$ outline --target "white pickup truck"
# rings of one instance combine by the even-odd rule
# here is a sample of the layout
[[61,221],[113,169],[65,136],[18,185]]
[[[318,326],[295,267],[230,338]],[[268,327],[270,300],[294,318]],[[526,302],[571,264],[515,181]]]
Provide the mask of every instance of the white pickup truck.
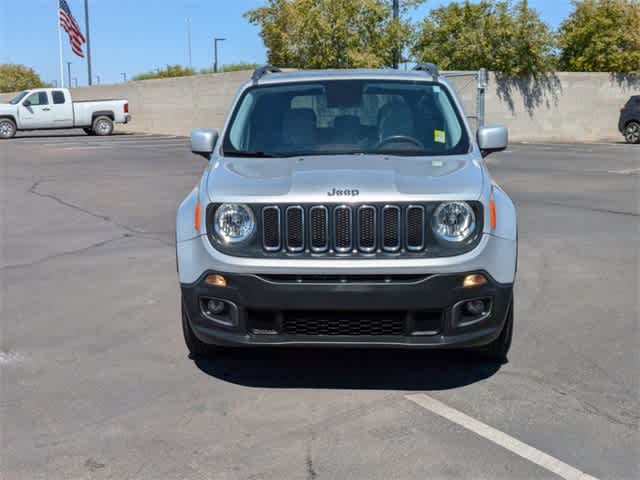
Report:
[[72,101],[71,95],[68,89],[60,88],[44,88],[22,91],[6,104],[0,104],[0,139],[12,138],[17,131],[47,129],[59,129],[82,128],[87,134],[105,136],[113,133],[115,123],[128,123],[131,119],[129,112],[129,105],[127,100],[110,100]]

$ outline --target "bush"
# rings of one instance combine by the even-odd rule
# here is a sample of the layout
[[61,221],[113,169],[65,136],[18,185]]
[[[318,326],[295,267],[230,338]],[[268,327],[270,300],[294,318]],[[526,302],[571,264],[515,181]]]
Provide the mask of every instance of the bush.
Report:
[[145,72],[138,74],[133,77],[133,80],[144,80],[165,78],[169,78],[189,76],[195,75],[196,73],[195,69],[188,67],[184,67],[180,65],[167,65],[167,67],[163,69],[157,69],[159,70]]

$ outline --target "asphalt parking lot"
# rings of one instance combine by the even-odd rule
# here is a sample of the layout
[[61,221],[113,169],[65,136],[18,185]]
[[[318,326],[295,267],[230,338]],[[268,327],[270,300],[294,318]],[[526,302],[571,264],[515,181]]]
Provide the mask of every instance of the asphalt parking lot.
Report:
[[182,339],[173,241],[175,210],[205,168],[203,158],[191,155],[185,138],[153,135],[119,135],[108,138],[36,133],[0,143],[0,263],[1,479],[230,479],[587,478],[640,479],[639,391],[640,147],[627,145],[516,145],[488,159],[493,175],[518,204],[520,249],[513,348],[507,365],[490,365],[458,352],[243,350],[198,363],[188,358]]

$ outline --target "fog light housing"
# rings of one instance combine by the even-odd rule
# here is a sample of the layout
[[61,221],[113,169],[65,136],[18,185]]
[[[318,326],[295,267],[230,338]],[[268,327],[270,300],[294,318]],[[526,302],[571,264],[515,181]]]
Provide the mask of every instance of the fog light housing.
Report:
[[218,315],[223,313],[225,309],[225,303],[219,300],[210,299],[207,303],[207,313],[208,313],[212,315]]
[[455,304],[453,308],[452,322],[454,327],[466,327],[482,321],[488,318],[492,312],[493,301],[491,297],[485,297],[481,298],[463,300]]
[[239,315],[237,306],[230,301],[217,298],[201,297],[199,301],[202,316],[209,321],[220,326],[229,327],[237,327]]
[[469,315],[476,316],[480,315],[485,312],[485,302],[481,299],[475,299],[465,303],[464,306],[465,313],[468,313]]

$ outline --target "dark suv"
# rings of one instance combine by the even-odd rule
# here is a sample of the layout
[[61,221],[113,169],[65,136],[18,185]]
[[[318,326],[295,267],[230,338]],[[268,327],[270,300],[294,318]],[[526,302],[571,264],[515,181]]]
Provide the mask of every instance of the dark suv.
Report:
[[619,130],[624,136],[627,143],[634,144],[640,144],[640,95],[636,95],[631,97],[621,111],[618,126]]

